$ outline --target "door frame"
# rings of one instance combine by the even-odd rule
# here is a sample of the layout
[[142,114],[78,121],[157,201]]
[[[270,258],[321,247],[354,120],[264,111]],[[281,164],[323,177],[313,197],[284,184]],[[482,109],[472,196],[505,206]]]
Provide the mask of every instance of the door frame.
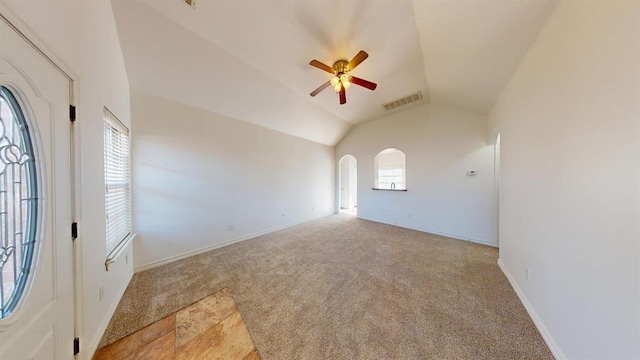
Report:
[[501,173],[501,132],[499,126],[495,126],[490,132],[488,136],[488,145],[493,147],[493,180],[494,214],[495,215],[494,224],[495,247],[500,248],[500,210],[503,197],[501,193],[501,181],[500,177]]
[[[342,204],[343,200],[343,191],[342,189],[344,185],[343,182],[343,177],[342,162],[351,158],[355,161],[356,167],[355,175],[356,179],[355,189],[351,189],[351,168],[346,168],[349,173],[349,184],[346,184],[349,188],[349,196],[354,191],[357,199],[357,164],[357,159],[354,155],[348,154],[344,154],[339,160],[337,164],[337,170],[338,168],[337,177],[337,207],[337,213],[343,212]],[[347,210],[350,210],[351,206],[348,207]],[[357,207],[357,201],[354,207]]]
[[[20,37],[56,69],[69,80],[69,106],[77,106],[75,95],[78,90],[78,76],[69,65],[48,46],[4,1],[0,0],[0,20],[15,31]],[[81,238],[81,229],[78,230],[78,237],[73,242],[72,256],[73,262],[73,282],[74,302],[73,306],[74,320],[74,337],[79,337],[82,333],[82,275],[82,252],[81,241],[77,241]],[[80,153],[75,150],[80,148],[78,122],[74,121],[70,127],[70,151],[71,157],[70,161],[71,197],[71,214],[72,222],[79,222],[80,194],[79,189],[76,185],[80,179],[80,172],[78,166],[80,162]]]

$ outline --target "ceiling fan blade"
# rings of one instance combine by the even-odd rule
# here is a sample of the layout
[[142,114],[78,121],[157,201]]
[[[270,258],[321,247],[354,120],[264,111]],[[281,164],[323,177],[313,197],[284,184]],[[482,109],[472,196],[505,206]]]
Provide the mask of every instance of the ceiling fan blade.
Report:
[[310,65],[320,69],[329,73],[334,74],[334,72],[333,68],[314,59],[315,60],[310,61]]
[[364,87],[370,90],[375,90],[378,84],[359,78],[351,76],[351,82],[354,84]]
[[311,91],[310,96],[314,97],[315,96],[326,88],[330,86],[331,85],[330,81],[327,81],[327,82],[323,84],[312,92]]
[[339,93],[340,100],[340,104],[342,105],[346,103],[346,92],[344,87],[341,87],[341,89]]
[[366,59],[367,59],[369,55],[365,51],[361,50],[347,65],[347,69],[350,71],[352,70],[362,62]]

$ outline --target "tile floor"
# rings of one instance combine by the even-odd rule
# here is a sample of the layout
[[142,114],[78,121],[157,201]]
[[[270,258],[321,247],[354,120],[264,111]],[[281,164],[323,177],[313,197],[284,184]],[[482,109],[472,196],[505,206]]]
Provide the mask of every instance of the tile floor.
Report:
[[120,340],[97,351],[92,360],[190,360],[219,359],[256,360],[261,359],[231,295],[227,288],[218,292],[172,314]]

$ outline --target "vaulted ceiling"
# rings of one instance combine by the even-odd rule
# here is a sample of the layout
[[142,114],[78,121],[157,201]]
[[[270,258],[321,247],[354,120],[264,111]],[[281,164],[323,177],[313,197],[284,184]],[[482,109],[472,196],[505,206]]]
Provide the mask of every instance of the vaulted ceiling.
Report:
[[[436,102],[487,115],[504,86],[559,0],[396,0],[390,1],[354,0],[199,0],[194,9],[180,0],[111,0],[131,88],[328,145],[335,145],[353,125],[413,106]],[[330,65],[338,59],[350,59],[360,50],[368,51],[370,57],[354,70],[353,75],[378,83],[375,92],[354,85],[347,90],[347,104],[340,106],[337,94],[329,87],[314,98],[308,94],[332,76],[308,65],[313,58]],[[380,105],[419,91],[423,92],[423,101],[387,112]]]

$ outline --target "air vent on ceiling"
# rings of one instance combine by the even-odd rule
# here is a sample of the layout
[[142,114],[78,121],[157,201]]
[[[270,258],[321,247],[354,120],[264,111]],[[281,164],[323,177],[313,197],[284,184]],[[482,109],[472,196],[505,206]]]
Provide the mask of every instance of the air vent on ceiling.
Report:
[[185,3],[195,9],[196,1],[197,0],[181,0]]
[[405,105],[419,101],[423,99],[421,91],[418,92],[413,94],[409,95],[399,99],[392,101],[388,103],[382,104],[382,106],[385,110],[386,111],[392,110]]

